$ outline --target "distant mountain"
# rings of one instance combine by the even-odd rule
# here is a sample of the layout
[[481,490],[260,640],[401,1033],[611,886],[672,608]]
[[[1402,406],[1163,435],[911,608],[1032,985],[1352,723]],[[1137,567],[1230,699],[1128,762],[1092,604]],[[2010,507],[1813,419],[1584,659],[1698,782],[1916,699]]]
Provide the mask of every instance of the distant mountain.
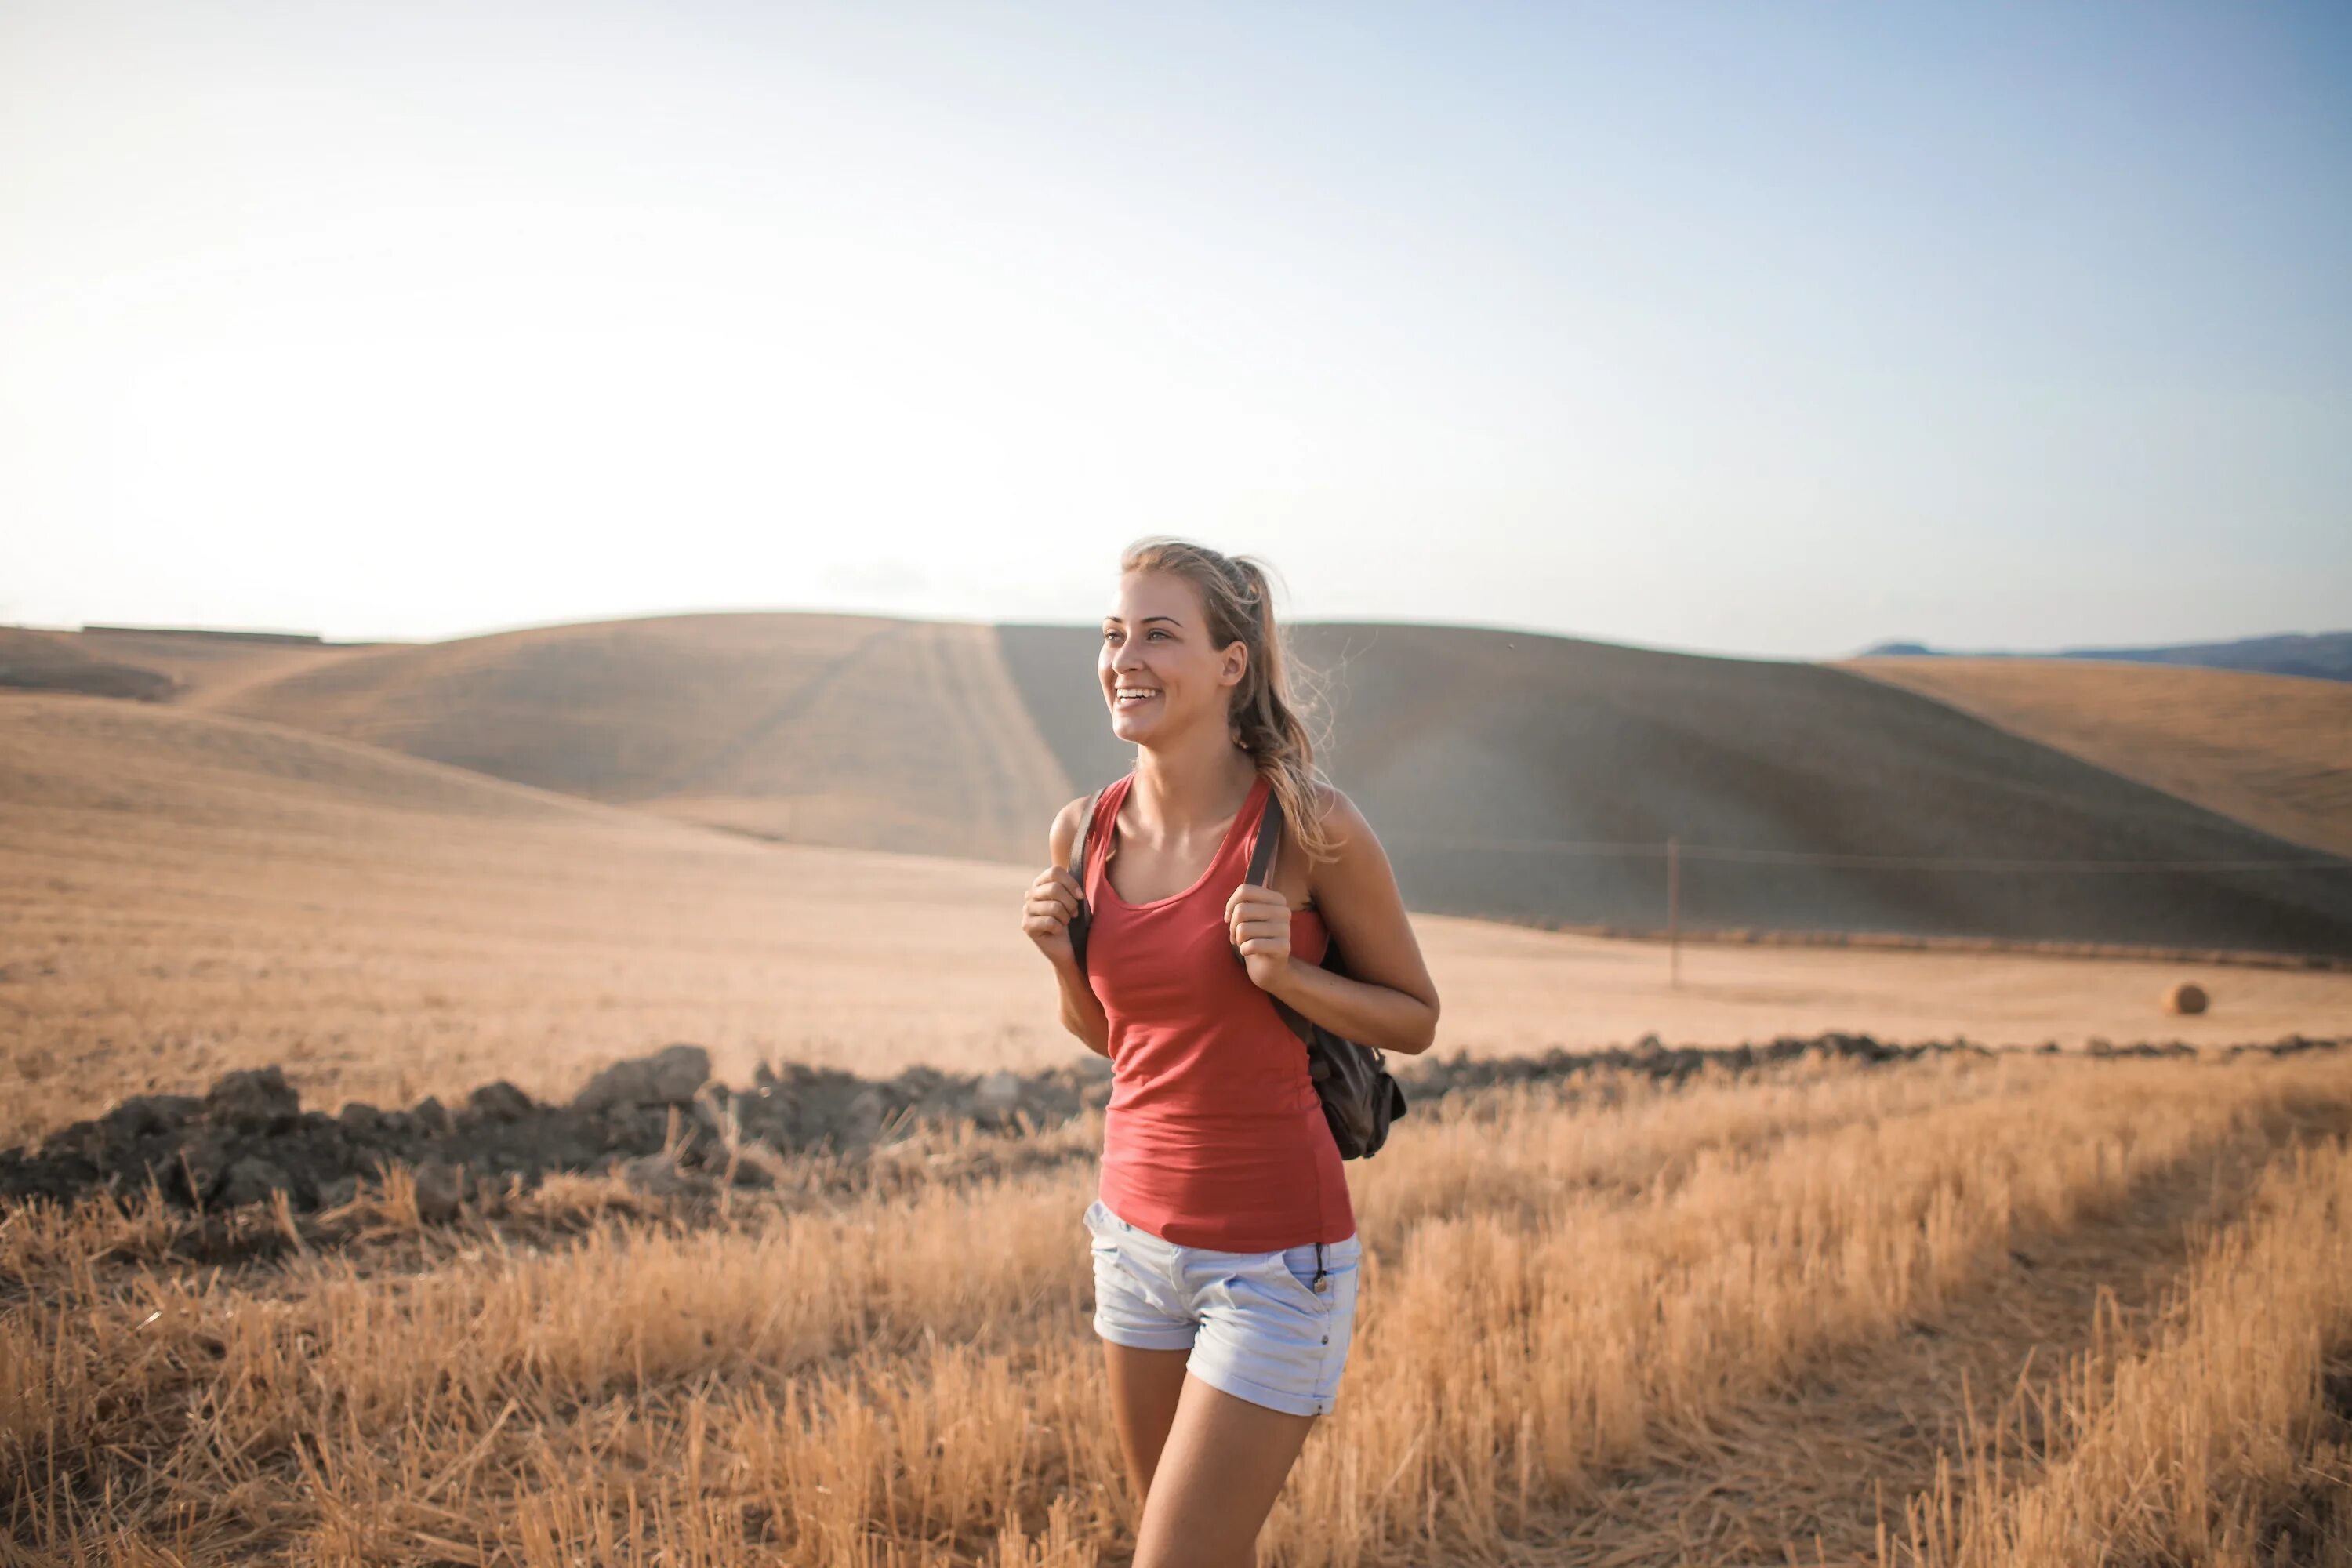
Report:
[[2290,634],[2219,642],[2139,647],[2067,648],[2052,653],[1957,653],[1911,642],[1886,642],[1865,650],[1859,658],[1893,657],[2039,658],[2155,664],[2227,669],[2335,680],[2352,680],[2352,631],[2314,635]]

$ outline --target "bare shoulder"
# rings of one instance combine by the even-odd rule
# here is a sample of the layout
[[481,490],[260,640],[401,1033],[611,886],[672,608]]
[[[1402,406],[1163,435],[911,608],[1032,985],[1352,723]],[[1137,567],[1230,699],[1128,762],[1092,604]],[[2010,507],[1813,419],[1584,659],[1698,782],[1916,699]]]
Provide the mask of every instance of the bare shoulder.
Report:
[[1078,796],[1061,807],[1049,829],[1049,857],[1053,865],[1065,867],[1068,865],[1086,811],[1095,796],[1090,794]]
[[1412,995],[1436,1010],[1437,997],[1389,858],[1363,813],[1342,790],[1324,785],[1317,791],[1318,809],[1333,846],[1334,858],[1313,867],[1312,890],[1333,944],[1345,955],[1347,974]]
[[1337,852],[1344,858],[1360,852],[1366,847],[1378,847],[1369,821],[1349,796],[1336,786],[1318,781],[1314,790],[1318,820]]

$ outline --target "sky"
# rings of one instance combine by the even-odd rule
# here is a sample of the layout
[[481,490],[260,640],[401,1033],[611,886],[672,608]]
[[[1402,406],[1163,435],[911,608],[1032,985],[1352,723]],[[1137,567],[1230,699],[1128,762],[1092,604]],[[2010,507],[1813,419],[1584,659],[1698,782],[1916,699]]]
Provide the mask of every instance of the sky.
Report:
[[1890,637],[1971,649],[2172,642],[2352,626],[2352,8],[2324,3],[1866,5],[1223,5],[283,4],[0,0],[0,623],[175,623],[419,639],[608,616],[757,608],[1084,624],[1108,607],[1122,545],[1163,531],[1269,560],[1288,616],[1477,625],[1757,657],[1832,658]]

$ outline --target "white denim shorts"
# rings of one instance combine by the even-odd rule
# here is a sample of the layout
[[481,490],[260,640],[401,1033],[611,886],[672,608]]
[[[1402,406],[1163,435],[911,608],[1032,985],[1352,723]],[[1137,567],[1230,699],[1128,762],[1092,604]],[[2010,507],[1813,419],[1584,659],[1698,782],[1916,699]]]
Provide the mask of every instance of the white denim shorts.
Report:
[[1203,1381],[1236,1397],[1295,1415],[1321,1415],[1332,1408],[1348,1354],[1356,1309],[1360,1247],[1357,1235],[1321,1247],[1323,1277],[1317,1282],[1318,1247],[1312,1243],[1268,1253],[1227,1252],[1174,1244],[1118,1218],[1097,1197],[1084,1215],[1092,1247],[1096,1299],[1094,1328],[1102,1338],[1136,1349],[1191,1351],[1186,1368]]

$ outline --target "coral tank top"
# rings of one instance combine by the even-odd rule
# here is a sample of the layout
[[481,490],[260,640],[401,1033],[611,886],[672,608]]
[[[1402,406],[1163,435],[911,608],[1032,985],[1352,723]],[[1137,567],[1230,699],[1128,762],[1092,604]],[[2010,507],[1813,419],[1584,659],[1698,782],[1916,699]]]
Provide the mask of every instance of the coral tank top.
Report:
[[[1246,876],[1270,780],[1261,773],[1213,861],[1192,888],[1166,899],[1129,905],[1111,886],[1106,869],[1120,810],[1135,776],[1131,773],[1108,786],[1100,800],[1082,878],[1089,912],[1087,974],[1107,1016],[1114,1082],[1108,1106],[1098,1197],[1115,1215],[1171,1243],[1223,1251],[1262,1252],[1348,1238],[1356,1229],[1342,1162],[1310,1079],[1305,1045],[1247,973],[1223,917],[1228,900]],[[1303,962],[1320,963],[1328,940],[1318,911],[1292,911],[1292,952]]]

